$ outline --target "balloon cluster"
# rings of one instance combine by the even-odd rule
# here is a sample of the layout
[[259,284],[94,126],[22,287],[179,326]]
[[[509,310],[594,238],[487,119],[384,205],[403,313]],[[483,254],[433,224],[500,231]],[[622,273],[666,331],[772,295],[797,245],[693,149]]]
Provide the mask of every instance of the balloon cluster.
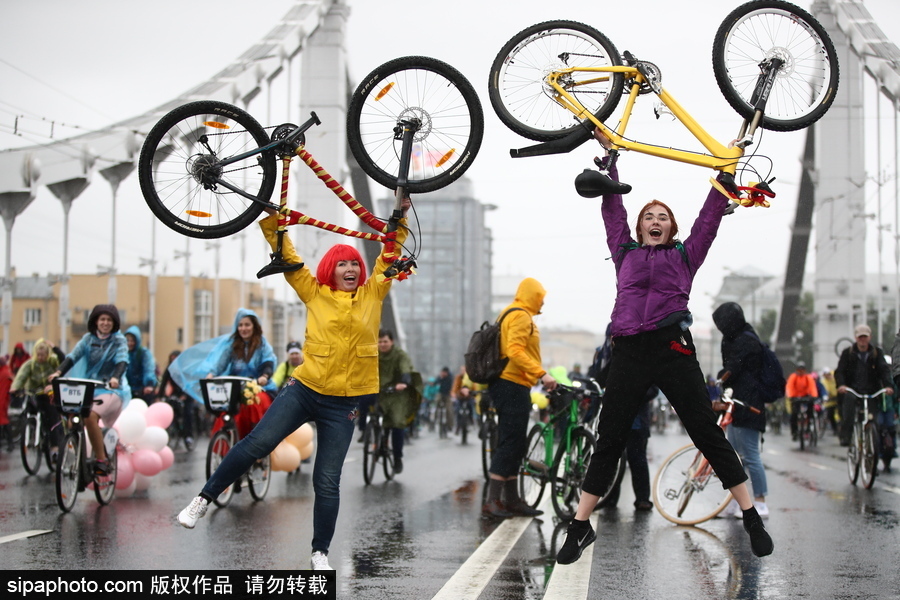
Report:
[[117,457],[116,497],[129,497],[136,491],[146,490],[150,485],[153,477],[173,464],[174,460],[174,452],[168,446],[168,436],[166,429],[172,422],[174,415],[172,407],[167,402],[157,402],[149,406],[141,399],[132,399],[115,422],[114,427],[118,433],[120,444]]
[[271,469],[275,471],[283,471],[290,472],[296,470],[300,465],[301,461],[312,455],[315,445],[313,438],[313,427],[306,422],[284,439],[270,455]]

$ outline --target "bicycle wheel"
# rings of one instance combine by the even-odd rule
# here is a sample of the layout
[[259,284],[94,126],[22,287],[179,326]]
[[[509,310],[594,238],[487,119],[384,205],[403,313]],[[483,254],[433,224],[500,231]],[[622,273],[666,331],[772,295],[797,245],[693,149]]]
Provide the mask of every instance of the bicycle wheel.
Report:
[[875,424],[870,422],[863,427],[863,439],[862,454],[860,464],[861,483],[867,489],[871,489],[874,483],[877,474],[878,452],[878,437]]
[[114,496],[117,477],[117,464],[118,452],[113,452],[108,458],[108,462],[109,470],[108,474],[103,476],[93,475],[94,492],[97,500],[101,505],[108,505],[112,500]]
[[386,478],[389,481],[393,479],[395,472],[394,456],[389,442],[390,438],[390,430],[382,430],[381,452],[383,471]]
[[806,11],[792,4],[778,0],[762,0],[743,4],[730,13],[719,27],[714,39],[712,59],[715,76],[721,91],[728,103],[746,120],[754,115],[755,92],[760,72],[759,64],[767,59],[777,58],[784,61],[771,89],[761,122],[763,128],[778,131],[792,131],[807,127],[823,116],[836,98],[839,76],[838,61],[832,41],[820,23]]
[[[210,440],[208,448],[206,464],[206,476],[208,480],[230,450],[232,446],[232,441],[230,433],[224,430],[219,430],[214,434]],[[233,483],[220,493],[218,497],[213,499],[216,506],[225,507],[230,501],[234,492],[235,487]]]
[[236,233],[254,221],[269,201],[276,182],[275,156],[273,151],[251,155],[230,164],[222,164],[223,160],[252,151],[271,142],[267,133],[253,117],[241,109],[226,103],[215,101],[199,101],[180,106],[167,114],[152,128],[143,145],[138,166],[139,181],[143,196],[153,214],[168,227],[186,236],[197,238],[219,238]]
[[491,457],[497,443],[497,438],[496,423],[492,417],[487,417],[483,422],[480,435],[482,450],[481,454],[483,473],[486,482],[489,478],[489,471],[491,464]]
[[861,443],[863,438],[860,424],[855,424],[852,431],[851,440],[848,449],[847,460],[848,474],[851,484],[856,485],[860,472],[862,454]]
[[550,477],[550,467],[547,463],[547,449],[544,436],[544,426],[537,424],[532,427],[527,438],[527,451],[519,470],[518,482],[521,499],[532,507],[536,507],[542,498],[545,486]]
[[448,435],[448,431],[449,427],[447,421],[447,413],[446,406],[442,404],[437,406],[435,418],[440,439],[445,439]]
[[269,488],[271,475],[271,463],[270,454],[258,460],[256,460],[247,474],[248,485],[251,496],[254,500],[259,501],[264,499]]
[[460,413],[459,417],[460,421],[459,426],[461,442],[462,445],[466,445],[469,425],[469,416],[468,411],[465,410]]
[[569,444],[560,443],[551,469],[550,483],[551,497],[556,515],[563,520],[570,520],[574,517],[581,495],[581,487],[596,444],[596,439],[592,433],[580,427],[573,430]]
[[[555,91],[544,80],[549,72],[572,68],[598,68],[622,65],[619,52],[607,37],[594,28],[574,21],[556,20],[534,25],[518,33],[503,46],[491,65],[488,88],[491,104],[500,120],[510,129],[521,136],[538,141],[549,141],[565,137],[580,127],[585,141],[591,137],[594,126],[590,120],[581,121],[554,99]],[[562,76],[558,83],[600,121],[607,119],[614,111],[622,95],[624,77],[621,73],[609,74],[585,72],[576,72]]]
[[614,497],[617,502],[618,498],[618,493],[613,493],[618,489],[619,489],[625,473],[626,467],[626,454],[623,452],[618,462],[615,476],[607,490],[601,495],[597,503],[596,508],[602,508],[610,503]]
[[692,525],[706,521],[717,515],[727,504],[732,495],[722,488],[720,481],[703,456],[692,443],[677,450],[664,461],[654,479],[652,491],[654,504],[664,518],[674,523],[684,525]]
[[348,108],[347,123],[348,142],[352,153],[361,168],[378,183],[390,189],[396,189],[400,163],[402,141],[395,136],[395,129],[401,120],[418,119],[422,124],[414,136],[407,188],[410,193],[424,193],[443,188],[457,179],[471,166],[481,145],[484,129],[484,116],[477,94],[467,79],[450,65],[429,57],[411,56],[391,60],[368,74],[354,92]]
[[816,417],[812,417],[808,420],[810,421],[809,434],[809,444],[810,448],[817,446],[818,436],[818,425]]
[[70,433],[65,436],[60,449],[56,475],[56,496],[58,505],[62,511],[69,512],[74,505],[79,489],[81,451],[81,437],[75,433]]
[[40,467],[42,455],[42,442],[39,418],[35,415],[29,415],[24,418],[24,423],[20,440],[20,446],[22,463],[27,473],[33,475],[37,473]]
[[367,485],[372,483],[379,458],[381,443],[382,432],[380,426],[370,421],[366,426],[363,443],[364,447],[364,451],[363,470],[364,480]]
[[805,448],[806,442],[809,437],[809,419],[804,415],[800,415],[799,430],[800,431],[798,436],[800,445],[800,449],[802,452]]

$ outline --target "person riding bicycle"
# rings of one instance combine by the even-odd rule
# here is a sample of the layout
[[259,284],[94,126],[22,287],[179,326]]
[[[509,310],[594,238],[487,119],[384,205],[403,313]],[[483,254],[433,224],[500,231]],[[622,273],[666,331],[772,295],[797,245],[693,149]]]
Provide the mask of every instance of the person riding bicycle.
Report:
[[[304,363],[294,370],[288,383],[280,392],[260,423],[228,453],[197,496],[178,516],[178,523],[191,529],[206,513],[209,503],[250,468],[255,461],[271,453],[279,443],[303,424],[312,421],[316,424],[318,442],[312,479],[315,493],[311,563],[312,569],[331,569],[327,556],[334,533],[340,505],[340,479],[343,466],[352,438],[360,400],[375,396],[380,391],[377,342],[383,302],[391,288],[392,280],[382,274],[393,262],[408,233],[405,216],[411,205],[408,196],[400,202],[404,218],[400,220],[395,244],[385,244],[371,277],[367,279],[365,266],[358,251],[350,245],[338,244],[327,251],[320,261],[315,273],[306,265],[297,270],[285,272],[284,277],[307,307]],[[273,211],[259,225],[274,252],[277,246],[278,217]],[[291,264],[303,263],[289,237],[284,235],[282,252],[284,259]]]
[[382,411],[384,428],[391,431],[391,444],[394,457],[394,471],[397,475],[403,471],[403,453],[405,430],[413,422],[421,397],[421,379],[414,371],[412,362],[408,354],[396,345],[391,330],[380,330],[378,339],[380,392],[377,401]]
[[118,309],[109,303],[94,306],[89,316],[87,326],[88,330],[62,362],[57,370],[48,376],[49,381],[66,374],[70,377],[107,380],[106,387],[94,388],[94,403],[90,414],[83,422],[96,457],[95,470],[98,475],[105,475],[110,471],[99,421],[102,417],[105,427],[112,427],[132,397],[126,374],[128,363],[128,345],[125,337],[120,331],[120,319]]
[[542,284],[533,278],[525,278],[520,282],[513,302],[503,310],[500,337],[500,358],[509,359],[500,376],[489,384],[489,392],[497,417],[498,444],[492,453],[486,501],[482,508],[482,516],[504,518],[514,516],[538,516],[544,512],[530,506],[519,496],[518,475],[520,466],[527,452],[527,432],[531,411],[531,386],[541,383],[548,392],[556,389],[557,381],[542,367],[539,331],[532,318],[541,313],[546,293]]
[[814,399],[818,398],[818,387],[814,378],[808,373],[806,363],[800,360],[796,365],[795,371],[788,376],[785,393],[791,404],[790,427],[793,441],[798,440],[798,421],[801,408],[805,408],[809,418],[814,420],[815,414]]
[[[838,392],[841,397],[841,416],[840,445],[849,446],[854,424],[856,420],[856,397],[845,392],[848,387],[861,394],[870,394],[882,388],[888,388],[888,393],[893,393],[893,384],[890,368],[887,364],[883,350],[870,342],[871,330],[867,325],[861,324],[854,329],[855,343],[842,351],[834,376]],[[880,411],[874,398],[870,403],[869,411],[877,415]]]
[[302,345],[296,341],[291,341],[286,345],[287,359],[279,364],[272,376],[272,380],[277,387],[278,391],[287,384],[290,378],[290,374],[303,363]]
[[[577,560],[587,546],[595,541],[596,535],[588,519],[599,500],[612,482],[631,427],[650,385],[657,385],[669,400],[696,446],[708,460],[725,489],[732,493],[743,511],[744,527],[749,534],[753,553],[761,557],[772,553],[774,545],[755,507],[746,483],[748,478],[737,454],[726,438],[711,407],[690,330],[693,319],[688,309],[689,296],[695,274],[704,261],[716,236],[729,199],[713,186],[684,243],[677,240],[678,226],[670,207],[657,200],[649,201],[640,211],[633,239],[621,193],[603,192],[601,211],[617,275],[617,292],[612,317],[612,350],[603,406],[599,418],[596,447],[582,485],[583,491],[573,520],[567,530],[566,539],[557,555],[558,564],[568,564]],[[607,157],[605,164],[613,181],[619,181],[615,161]],[[717,177],[721,185],[733,186],[733,176],[722,173]],[[610,141],[598,131],[594,134],[608,152]]]
[[32,358],[22,365],[15,377],[10,390],[11,394],[24,393],[33,394],[37,409],[41,414],[42,420],[46,425],[49,432],[51,458],[55,456],[62,438],[62,432],[59,426],[60,418],[58,410],[51,405],[50,394],[52,390],[49,376],[59,368],[59,362],[52,350],[52,346],[41,338],[34,345]]
[[155,400],[155,393],[158,382],[156,361],[151,351],[142,345],[142,338],[140,329],[136,324],[125,330],[124,334],[128,345],[129,364],[126,372],[127,378],[132,389],[132,397],[142,399],[149,404]]
[[[274,351],[264,336],[258,317],[254,311],[246,308],[239,308],[235,316],[233,333],[207,340],[189,348],[179,355],[169,366],[170,375],[181,388],[199,402],[203,402],[199,379],[221,376],[240,376],[254,380],[250,386],[254,393],[241,407],[234,419],[239,438],[245,437],[260,421],[270,406],[277,390],[275,384],[271,379],[276,359]],[[224,423],[224,416],[219,416],[213,424],[212,433],[218,431]]]
[[462,365],[454,379],[451,389],[451,397],[454,398],[454,409],[456,420],[456,426],[455,433],[459,434],[461,425],[460,420],[465,410],[468,409],[469,426],[473,426],[475,416],[477,412],[474,402],[475,396],[474,392],[479,392],[487,389],[487,384],[477,384],[470,379],[466,371],[465,365]]
[[193,406],[195,401],[173,380],[170,372],[170,368],[175,359],[181,354],[180,350],[175,349],[169,355],[168,364],[159,381],[159,385],[156,393],[156,397],[164,400],[170,398],[181,403],[182,408],[181,415],[181,422],[180,426],[184,436],[185,446],[189,452],[193,447],[194,440],[191,434],[194,430],[193,413],[194,413]]

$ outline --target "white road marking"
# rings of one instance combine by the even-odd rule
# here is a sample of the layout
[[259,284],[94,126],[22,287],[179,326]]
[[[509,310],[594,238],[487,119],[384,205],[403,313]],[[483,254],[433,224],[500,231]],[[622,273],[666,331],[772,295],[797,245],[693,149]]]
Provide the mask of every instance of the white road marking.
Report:
[[[517,517],[504,520],[479,546],[434,597],[434,600],[476,600],[503,562],[517,541],[532,522],[533,518]],[[546,496],[540,507],[543,511],[552,510],[548,501],[549,496]]]
[[0,544],[11,542],[17,540],[40,535],[50,533],[54,530],[30,530],[1,537],[0,538]]
[[[580,559],[571,565],[557,565],[554,569],[543,598],[545,600],[573,600],[586,599],[588,596],[592,562],[593,549],[600,540],[599,535],[597,540],[585,549]],[[596,530],[598,517],[595,512],[590,518],[591,525]]]
[[808,465],[816,469],[822,470],[825,471],[833,470],[832,468],[827,466],[816,463],[809,462]]

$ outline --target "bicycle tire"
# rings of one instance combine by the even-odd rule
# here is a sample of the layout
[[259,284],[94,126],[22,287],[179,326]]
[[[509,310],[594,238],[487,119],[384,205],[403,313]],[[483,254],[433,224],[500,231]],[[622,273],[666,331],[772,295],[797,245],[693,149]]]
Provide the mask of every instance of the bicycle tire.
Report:
[[363,472],[365,484],[368,485],[372,483],[379,456],[379,451],[381,444],[381,430],[379,426],[370,421],[366,426],[363,443],[364,447],[363,468]]
[[[536,24],[521,31],[510,39],[501,49],[491,65],[488,88],[491,104],[499,119],[513,132],[534,141],[549,141],[566,137],[578,128],[583,132],[582,136],[586,142],[592,135],[594,124],[588,119],[580,121],[568,110],[554,100],[544,79],[548,71],[571,67],[605,67],[622,65],[622,60],[614,44],[602,33],[590,26],[575,21],[555,20]],[[563,87],[600,121],[605,121],[617,107],[624,88],[624,75],[616,72],[610,78],[587,85],[577,85],[576,79],[580,74],[569,75],[561,82]],[[597,79],[595,74],[587,73],[582,76],[588,79]]]
[[46,466],[52,475],[55,471],[55,462],[51,451],[50,432],[50,428],[46,426],[46,421],[41,417],[41,426],[42,430],[41,439],[41,446]]
[[22,463],[27,473],[31,475],[37,474],[40,468],[42,456],[42,438],[40,434],[40,422],[37,416],[32,415],[25,417],[20,440],[20,446]]
[[436,409],[436,419],[439,436],[440,439],[444,439],[448,437],[448,430],[449,428],[447,420],[447,407],[441,404]]
[[488,481],[490,477],[490,470],[492,455],[496,447],[497,439],[496,424],[492,417],[486,417],[481,428],[481,442],[482,450],[481,454],[483,473],[485,480]]
[[860,424],[854,424],[851,436],[851,440],[848,449],[847,460],[848,474],[851,484],[856,485],[860,474],[860,466],[862,454],[861,445],[862,432]]
[[[799,426],[799,433],[798,437],[799,439],[800,449],[802,452],[805,448],[806,441],[809,435],[809,421],[807,416],[801,416]],[[805,406],[801,410],[805,411]]]
[[102,505],[108,505],[112,500],[115,493],[117,477],[117,465],[118,453],[115,452],[107,458],[109,471],[106,475],[100,476],[95,473],[93,475],[93,486],[96,499]]
[[414,137],[413,155],[408,176],[407,190],[411,193],[426,193],[445,187],[463,175],[473,162],[480,148],[484,132],[484,116],[480,101],[470,82],[452,66],[430,57],[408,56],[392,60],[376,68],[363,79],[352,95],[347,113],[347,133],[350,150],[361,168],[376,182],[390,189],[397,187],[402,142],[395,138],[394,129],[402,118],[419,118],[423,125]]
[[727,504],[732,495],[722,488],[719,480],[712,469],[708,469],[702,478],[692,477],[691,472],[703,456],[693,444],[689,444],[672,453],[662,464],[654,479],[652,491],[654,505],[664,518],[679,525],[692,525],[704,522],[716,516]]
[[785,60],[785,65],[775,78],[760,126],[773,131],[793,131],[807,127],[822,117],[832,105],[838,88],[839,66],[834,46],[823,26],[806,11],[790,3],[779,0],[758,0],[743,4],[731,12],[720,25],[715,35],[712,56],[714,73],[721,92],[730,105],[745,119],[752,118],[755,111],[752,100],[760,70],[758,65],[766,58],[777,57]]
[[56,497],[58,505],[63,512],[70,512],[76,500],[79,491],[81,463],[81,437],[75,433],[70,433],[65,436],[60,448],[59,460],[56,475]]
[[810,418],[809,443],[810,448],[813,448],[817,446],[818,436],[818,426],[816,418]]
[[572,431],[569,444],[560,443],[550,473],[550,482],[551,498],[555,513],[559,519],[567,521],[573,519],[581,497],[581,486],[584,480],[596,443],[596,437],[581,426]]
[[[276,181],[275,151],[256,154],[224,167],[218,166],[217,161],[251,151],[269,143],[269,135],[253,117],[238,107],[219,101],[199,101],[180,106],[163,116],[150,131],[143,145],[138,164],[139,181],[143,197],[154,215],[168,227],[186,236],[203,239],[218,238],[237,233],[255,221],[272,195]],[[212,174],[256,198],[259,202],[248,199],[233,191],[204,179]]]
[[392,450],[389,444],[390,436],[389,431],[382,430],[382,442],[380,446],[380,451],[382,459],[382,464],[384,475],[389,482],[393,479],[395,472],[395,464]]
[[627,460],[625,451],[623,452],[617,464],[615,475],[609,487],[600,497],[595,508],[602,508],[610,504],[616,505],[610,500],[614,499],[618,500],[618,494],[617,490],[619,490],[625,474]]
[[[218,430],[211,438],[208,447],[206,463],[206,476],[208,480],[230,450],[232,446],[231,435],[226,430]],[[218,497],[213,499],[213,503],[219,507],[224,507],[228,505],[232,498],[236,485],[232,483],[221,492]]]
[[544,489],[549,478],[550,465],[546,464],[547,450],[544,435],[544,426],[536,423],[529,432],[526,443],[527,451],[519,470],[518,483],[520,498],[530,506],[534,508],[539,504],[544,492]]
[[860,464],[860,476],[862,485],[867,489],[871,489],[877,476],[877,465],[879,457],[878,446],[877,442],[878,438],[875,424],[870,421],[863,427],[863,443],[862,454]]
[[254,462],[249,472],[247,473],[248,487],[252,498],[257,501],[262,501],[265,497],[269,489],[271,477],[271,454],[266,456]]
[[467,445],[468,428],[469,424],[469,418],[468,411],[462,411],[459,417],[461,421],[459,425],[461,445]]

